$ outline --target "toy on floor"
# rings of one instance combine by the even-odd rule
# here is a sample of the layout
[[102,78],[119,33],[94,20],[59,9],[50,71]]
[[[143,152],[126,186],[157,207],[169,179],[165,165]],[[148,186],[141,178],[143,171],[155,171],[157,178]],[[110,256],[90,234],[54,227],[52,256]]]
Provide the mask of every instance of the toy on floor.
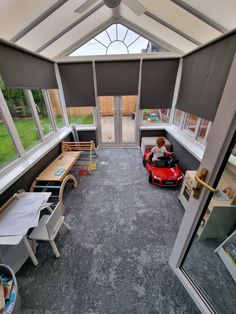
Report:
[[148,151],[144,153],[143,162],[143,164],[149,174],[149,182],[154,185],[161,186],[177,186],[178,184],[181,180],[183,176],[182,172],[177,164],[178,161],[176,160],[171,156],[161,160],[162,159],[152,162],[151,157],[152,153]]

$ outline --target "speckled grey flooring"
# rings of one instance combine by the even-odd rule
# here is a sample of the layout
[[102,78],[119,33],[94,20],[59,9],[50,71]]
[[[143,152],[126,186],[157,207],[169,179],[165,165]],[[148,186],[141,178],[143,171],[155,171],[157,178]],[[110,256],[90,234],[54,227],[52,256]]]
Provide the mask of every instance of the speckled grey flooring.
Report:
[[215,309],[217,313],[224,314],[236,314],[236,298],[235,283],[233,279],[220,258],[214,251],[222,242],[222,240],[210,239],[205,239],[202,241],[197,241],[195,238],[185,260],[183,266],[189,275],[202,291],[204,295],[208,297],[208,301],[212,304]]
[[[152,186],[148,182],[148,176],[142,165],[142,159],[141,152],[137,149],[100,149],[97,158],[98,169],[90,176],[80,177],[78,189],[67,188],[65,197],[66,213],[66,220],[73,228],[69,232],[62,228],[59,233],[56,241],[61,254],[59,259],[54,257],[48,243],[39,243],[37,254],[40,264],[35,268],[29,259],[17,274],[18,282],[23,304],[22,314],[54,314],[58,313],[83,314],[156,314],[185,313],[190,314],[199,313],[191,299],[179,281],[170,268],[168,262],[180,224],[184,210],[177,200],[178,189],[164,189]],[[100,161],[107,161],[109,165],[102,165]]]

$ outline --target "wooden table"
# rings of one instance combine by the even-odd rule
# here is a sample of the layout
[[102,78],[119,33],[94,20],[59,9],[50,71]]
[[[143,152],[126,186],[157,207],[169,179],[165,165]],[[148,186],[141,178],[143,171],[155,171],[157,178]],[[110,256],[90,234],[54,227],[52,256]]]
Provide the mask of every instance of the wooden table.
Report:
[[75,188],[77,185],[77,181],[75,177],[71,174],[68,173],[79,158],[81,153],[79,152],[63,152],[41,173],[39,175],[33,182],[31,186],[30,191],[45,191],[54,189],[59,190],[58,200],[62,205],[61,207],[64,213],[63,194],[65,186],[68,181],[72,181]]

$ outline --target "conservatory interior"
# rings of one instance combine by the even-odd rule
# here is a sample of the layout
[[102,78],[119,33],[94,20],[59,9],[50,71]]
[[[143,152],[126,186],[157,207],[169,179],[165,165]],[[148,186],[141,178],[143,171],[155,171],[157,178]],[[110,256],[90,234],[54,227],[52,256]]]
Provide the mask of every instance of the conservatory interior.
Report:
[[[44,0],[40,1],[20,0],[1,0],[0,5],[0,265],[0,293],[3,280],[2,267],[10,267],[13,274],[13,297],[6,299],[2,307],[14,306],[15,313],[73,313],[77,314],[124,313],[235,313],[236,255],[236,107],[235,103],[236,61],[236,4],[234,0],[198,0]],[[165,139],[165,144],[183,174],[179,179],[161,179],[148,170],[156,165],[149,160],[149,168],[143,158],[145,152],[150,151],[160,137]],[[205,173],[205,164],[211,165]],[[211,190],[201,190],[204,185]]]

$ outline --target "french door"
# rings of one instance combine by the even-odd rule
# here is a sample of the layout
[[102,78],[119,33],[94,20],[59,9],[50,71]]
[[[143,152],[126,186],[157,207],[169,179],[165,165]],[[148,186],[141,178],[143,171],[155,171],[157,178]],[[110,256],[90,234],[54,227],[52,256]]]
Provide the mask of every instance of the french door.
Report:
[[197,199],[192,191],[175,243],[170,260],[170,264],[176,274],[203,314],[204,313],[224,313],[231,314],[235,313],[236,305],[236,256],[234,250],[236,245],[236,141],[235,133],[236,129],[236,56],[233,62],[219,106],[215,119],[210,130],[204,155],[200,166],[198,172],[204,168],[208,170],[206,178],[207,183],[218,191],[215,193],[203,187]]
[[137,100],[137,96],[99,96],[98,99],[98,138],[100,147],[116,147],[120,146],[125,147],[136,147],[138,142],[138,125],[137,123],[138,119]]

